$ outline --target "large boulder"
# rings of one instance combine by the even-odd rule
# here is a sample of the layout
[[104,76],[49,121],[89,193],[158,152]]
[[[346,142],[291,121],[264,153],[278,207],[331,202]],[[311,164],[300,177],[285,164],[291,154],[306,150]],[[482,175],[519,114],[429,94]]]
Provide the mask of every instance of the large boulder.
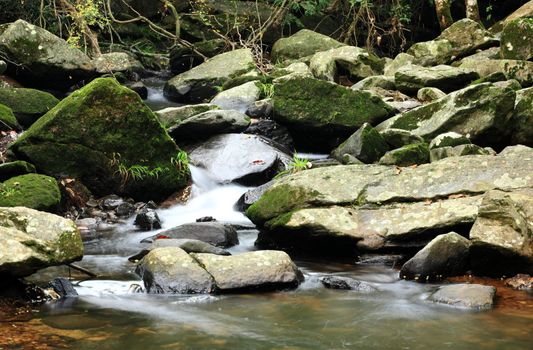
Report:
[[533,59],[533,44],[531,39],[533,36],[533,17],[527,17],[525,18],[520,18],[509,22],[504,28],[501,34],[501,40],[500,53],[502,58],[507,59],[523,60],[527,61]]
[[136,272],[142,279],[147,292],[157,294],[190,294],[209,293],[214,290],[214,285],[212,276],[193,258],[183,250],[177,247],[156,248],[146,255],[137,265]]
[[303,276],[291,259],[285,252],[279,251],[256,251],[230,256],[223,256],[211,254],[195,253],[192,255],[199,263],[213,278],[215,282],[217,290],[221,292],[229,292],[239,290],[265,290],[283,288],[296,288],[301,281]]
[[234,110],[242,113],[246,113],[260,97],[262,92],[260,88],[263,85],[258,81],[252,81],[242,85],[223,91],[218,94],[211,100],[211,104],[215,105],[222,109],[229,110]]
[[201,102],[209,99],[213,97],[217,94],[217,86],[221,86],[232,78],[235,78],[255,70],[255,65],[253,55],[250,49],[240,49],[218,55],[197,66],[190,70],[176,76],[167,82],[163,91],[167,97],[178,102]]
[[306,29],[303,29],[289,37],[280,39],[273,45],[271,56],[273,62],[281,62],[291,60],[298,60],[298,59],[310,56],[318,52],[345,46],[343,44],[325,35]]
[[274,177],[278,172],[285,170],[290,161],[290,157],[275,146],[270,144],[268,140],[259,136],[242,134],[225,134],[214,137],[192,149],[189,154],[191,164],[201,167],[207,170],[215,180],[222,183],[237,182],[246,185],[258,185],[268,181]]
[[448,277],[464,274],[468,268],[469,258],[470,241],[454,232],[439,235],[403,265],[400,273],[400,277],[409,280],[413,279],[419,282],[425,282],[439,280]]
[[479,78],[479,74],[471,70],[443,65],[432,67],[423,67],[415,65],[410,65],[397,71],[395,75],[395,82],[397,89],[403,92],[412,94],[418,92],[419,89],[426,87],[434,87],[446,92],[451,92],[460,89],[464,87],[473,81]]
[[219,247],[230,247],[238,244],[239,242],[237,232],[233,226],[216,222],[197,222],[195,223],[184,224],[164,231],[154,236],[145,239],[141,242],[154,242],[160,239],[192,239],[197,240]]
[[80,81],[93,77],[95,68],[89,57],[79,50],[70,46],[67,42],[44,29],[28,23],[23,20],[0,26],[0,49],[14,65],[8,70],[31,87],[35,85],[65,89]]
[[67,264],[81,259],[83,255],[83,246],[80,234],[74,222],[52,214],[46,213],[23,207],[15,207],[13,208],[0,208],[0,275],[9,275],[17,277],[25,277],[40,269],[52,266]]
[[246,115],[240,112],[232,110],[212,110],[187,118],[180,123],[168,129],[170,135],[176,142],[195,141],[206,139],[214,135],[227,133],[242,132],[250,125],[250,118]]
[[393,108],[384,102],[377,96],[365,91],[357,91],[332,83],[308,77],[295,77],[275,83],[273,100],[274,106],[274,119],[280,123],[288,127],[297,144],[313,148],[319,148],[328,151],[337,146],[365,123],[374,125],[386,119],[393,112]]
[[3,89],[0,89],[0,103],[10,108],[13,112],[19,124],[28,127],[30,126],[38,119],[59,103],[59,100],[49,93],[37,90],[25,88],[7,88]]
[[496,293],[496,289],[495,287],[476,284],[455,284],[451,285],[447,285],[440,287],[427,298],[432,302],[449,305],[458,308],[480,310],[491,309],[494,303]]
[[375,55],[362,48],[350,46],[343,46],[314,54],[311,59],[309,67],[312,73],[316,78],[333,82],[338,82],[340,73],[348,76],[352,80],[359,80],[382,73],[384,65],[384,61]]
[[381,135],[366,122],[363,126],[332,152],[332,157],[342,162],[344,154],[348,154],[365,163],[371,163],[376,161],[388,151],[389,147]]
[[0,184],[0,207],[13,207],[22,206],[43,211],[55,212],[59,207],[61,199],[61,195],[59,187],[55,179],[49,176],[34,174],[27,174],[13,177]]
[[473,58],[466,58],[461,61],[460,68],[470,69],[475,71],[483,78],[489,78],[489,77],[497,74],[509,80],[514,79],[518,81],[523,87],[527,87],[533,85],[533,62],[520,60],[500,59],[491,59],[481,60]]
[[533,188],[529,187],[510,191],[492,190],[485,195],[479,210],[479,214],[470,232],[470,237],[472,241],[472,265],[475,272],[493,276],[510,275],[518,272],[533,273]]
[[513,123],[512,142],[527,145],[533,147],[533,87],[517,91],[516,95],[515,112],[514,110]]
[[122,193],[141,200],[161,200],[184,187],[188,180],[188,169],[178,161],[178,148],[162,127],[156,117],[135,92],[119,85],[114,79],[107,78],[96,80],[66,98],[29,128],[10,148],[18,158],[28,160],[44,173],[56,177],[67,176],[78,179],[97,195],[104,195],[114,193]]
[[170,51],[170,58],[169,59],[170,69],[172,73],[177,74],[183,73],[204,62],[204,57],[210,58],[215,56],[218,54],[223,52],[227,44],[224,40],[220,38],[209,40],[204,40],[196,43],[192,46],[175,45]]
[[445,231],[462,230],[475,221],[482,194],[493,189],[508,189],[532,186],[533,150],[522,145],[507,148],[497,156],[467,156],[460,158],[447,158],[437,162],[416,167],[398,169],[394,167],[377,165],[352,165],[310,169],[278,180],[246,212],[247,216],[268,234],[277,239],[295,238],[295,244],[302,246],[301,237],[324,236],[333,240],[337,237],[351,238],[352,247],[371,250],[426,241]]
[[2,104],[0,104],[0,131],[5,131],[16,130],[20,129],[20,126],[12,110],[8,107]]
[[510,124],[514,109],[515,91],[509,88],[500,88],[489,83],[485,83],[468,87],[450,94],[443,98],[434,102],[417,108],[392,118],[377,126],[377,130],[381,131],[390,128],[409,130],[414,134],[422,137],[428,141],[445,132],[453,131],[470,137],[472,141],[484,145],[497,145],[509,138]]

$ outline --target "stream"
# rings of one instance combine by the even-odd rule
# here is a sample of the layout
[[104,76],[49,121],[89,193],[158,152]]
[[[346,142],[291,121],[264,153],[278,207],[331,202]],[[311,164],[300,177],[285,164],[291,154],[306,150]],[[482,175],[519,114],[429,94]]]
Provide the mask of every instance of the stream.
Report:
[[[69,298],[38,307],[32,321],[39,324],[39,329],[59,336],[67,347],[73,349],[276,349],[457,349],[526,349],[533,343],[533,316],[530,309],[508,305],[533,304],[533,297],[523,292],[520,301],[500,297],[492,311],[473,312],[433,304],[425,299],[438,285],[412,283],[400,280],[396,269],[383,265],[329,262],[295,258],[296,263],[305,275],[305,281],[296,290],[257,294],[203,295],[149,295],[130,292],[130,285],[142,283],[127,258],[143,249],[140,240],[157,232],[138,232],[131,220],[110,230],[100,232],[85,243],[85,258],[78,264],[98,274],[98,279],[83,280],[84,276],[62,267],[46,269],[35,277],[43,281],[71,274],[79,297]],[[191,200],[186,204],[158,210],[164,230],[206,216],[213,216],[219,221],[237,223],[250,227],[251,223],[242,213],[233,210],[234,203],[249,188],[233,184],[219,184],[203,169],[191,167],[193,186]],[[331,290],[323,287],[318,278],[331,274],[351,277],[371,283],[379,290],[371,293]],[[254,250],[257,230],[239,230],[240,245],[227,249],[233,254]],[[146,103],[155,109],[174,105],[165,100],[157,81],[149,85],[149,99]],[[304,155],[315,159],[321,155]]]

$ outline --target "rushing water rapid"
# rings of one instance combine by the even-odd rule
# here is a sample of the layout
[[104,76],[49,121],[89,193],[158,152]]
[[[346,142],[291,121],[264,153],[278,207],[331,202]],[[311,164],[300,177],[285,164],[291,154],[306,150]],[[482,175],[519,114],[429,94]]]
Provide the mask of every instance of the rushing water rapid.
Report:
[[[150,295],[129,292],[132,284],[142,284],[127,257],[141,250],[140,240],[156,232],[138,232],[131,221],[100,234],[86,243],[85,256],[80,265],[99,274],[97,279],[83,280],[83,275],[74,275],[78,297],[44,305],[35,316],[38,330],[59,336],[61,346],[73,349],[126,349],[130,350],[151,349],[452,349],[528,349],[533,343],[533,316],[530,309],[510,308],[500,299],[493,311],[471,312],[432,304],[425,299],[436,286],[398,280],[398,271],[382,265],[345,264],[319,261],[295,261],[305,274],[306,281],[295,290],[260,294],[204,295]],[[157,211],[166,229],[193,221],[202,216],[214,216],[217,220],[251,225],[245,216],[233,208],[236,201],[248,188],[232,184],[217,184],[204,169],[192,167],[193,188],[191,200],[187,204]],[[321,285],[319,277],[332,274],[356,278],[372,284],[379,291],[370,293],[328,290]],[[239,232],[240,245],[229,249],[234,254],[253,250],[258,231],[252,229]],[[161,108],[170,106],[158,88],[152,88],[149,104]],[[44,280],[70,273],[64,267],[45,270],[38,277]],[[520,302],[531,304],[533,300],[525,294]],[[320,155],[301,154],[308,158],[319,159]]]

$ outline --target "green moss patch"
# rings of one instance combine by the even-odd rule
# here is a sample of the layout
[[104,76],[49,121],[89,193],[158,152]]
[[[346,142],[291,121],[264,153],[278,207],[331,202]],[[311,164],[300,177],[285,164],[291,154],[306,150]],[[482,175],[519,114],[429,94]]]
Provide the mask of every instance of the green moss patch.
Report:
[[22,206],[42,211],[55,212],[60,204],[61,196],[58,185],[55,179],[49,176],[34,174],[27,174],[14,177],[0,184],[0,207],[11,207]]

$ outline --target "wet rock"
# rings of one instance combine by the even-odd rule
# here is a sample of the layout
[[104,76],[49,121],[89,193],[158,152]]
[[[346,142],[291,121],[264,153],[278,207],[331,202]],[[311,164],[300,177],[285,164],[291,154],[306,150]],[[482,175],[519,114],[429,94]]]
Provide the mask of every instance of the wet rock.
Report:
[[140,73],[144,71],[144,67],[139,61],[129,54],[125,52],[113,52],[109,53],[105,53],[96,58],[93,62],[96,68],[96,71],[101,74],[111,74],[120,72],[127,73]]
[[294,149],[293,139],[289,132],[287,128],[272,120],[265,119],[261,119],[252,123],[244,132],[246,134],[258,135],[263,136],[271,140],[284,147],[288,151]]
[[265,191],[269,189],[273,184],[273,180],[255,188],[249,190],[244,193],[239,199],[235,205],[235,209],[239,211],[244,212],[263,195]]
[[189,178],[187,171],[179,171],[173,162],[179,151],[176,145],[165,131],[151,110],[144,104],[136,93],[118,84],[115,79],[101,78],[94,81],[65,98],[61,103],[44,116],[9,147],[19,159],[26,159],[47,175],[58,177],[69,177],[78,179],[95,195],[102,196],[114,193],[131,197],[140,200],[161,200],[178,191],[188,183]]
[[258,101],[261,95],[261,91],[259,87],[261,83],[258,81],[251,81],[242,85],[223,91],[219,93],[212,99],[210,103],[224,110],[234,110],[245,114],[255,102]]
[[412,258],[404,264],[400,272],[400,278],[412,280],[413,279],[419,282],[424,282],[440,280],[447,277],[461,275],[465,273],[468,267],[469,257],[470,241],[454,232],[440,235],[435,238]]
[[2,104],[0,104],[0,131],[20,130],[21,128],[13,112],[9,107]]
[[291,259],[285,252],[279,251],[255,251],[231,256],[224,256],[209,254],[191,254],[193,258],[199,262],[214,279],[218,291],[223,292],[230,292],[240,290],[267,290],[283,288],[296,288],[303,279],[303,276]]
[[517,91],[515,109],[513,119],[512,143],[522,144],[533,147],[533,87]]
[[141,82],[132,82],[134,83],[130,83],[126,84],[126,88],[127,87],[138,94],[139,95],[141,99],[146,100],[148,97],[148,90],[146,86]]
[[189,105],[177,107],[169,107],[155,112],[159,119],[162,125],[167,129],[178,125],[183,121],[189,118],[202,113],[213,110],[220,109],[216,106],[211,104],[198,104],[194,105]]
[[17,161],[9,162],[0,164],[0,182],[5,181],[13,177],[33,173],[37,172],[36,171],[35,167],[31,164],[24,161]]
[[342,161],[344,155],[347,154],[352,156],[365,163],[371,163],[378,160],[381,157],[388,151],[389,147],[381,135],[367,123],[366,123],[360,128],[338,147],[332,152],[332,157],[340,161]]
[[272,99],[270,98],[266,98],[255,102],[248,107],[247,114],[252,118],[265,119],[269,119],[272,115],[273,110]]
[[486,193],[479,209],[479,214],[470,232],[472,243],[471,265],[475,273],[484,275],[495,276],[507,275],[517,273],[524,273],[533,274],[533,189],[531,185],[529,188],[516,189],[508,191],[494,190]]
[[215,180],[222,183],[233,182],[237,182],[246,185],[259,185],[268,181],[274,177],[278,172],[286,169],[286,164],[290,163],[290,157],[275,147],[270,145],[267,140],[261,137],[253,135],[237,134],[227,134],[214,137],[194,148],[189,153],[189,157],[191,164],[204,168],[212,175]]
[[410,144],[397,149],[392,150],[387,152],[380,158],[378,163],[384,165],[394,165],[403,167],[428,163],[430,159],[429,149],[427,143],[423,142],[420,143]]
[[513,20],[507,23],[501,34],[500,57],[506,59],[514,59],[527,61],[533,59],[533,44],[530,39],[533,35],[533,18],[518,18],[520,19]]
[[253,56],[251,50],[247,49],[240,49],[233,51],[218,55],[210,59],[196,67],[173,78],[166,83],[164,91],[167,97],[178,102],[201,102],[211,98],[216,95],[217,91],[214,87],[222,85],[230,79],[255,70],[255,66]]
[[148,293],[157,294],[169,293],[170,294],[190,294],[209,293],[213,291],[214,287],[213,279],[210,275],[199,263],[183,250],[177,247],[167,247],[153,250],[144,257],[137,265],[136,272],[143,280],[145,288]]
[[158,248],[177,247],[182,249],[188,253],[206,253],[218,255],[230,255],[232,254],[225,250],[199,240],[191,239],[156,239],[149,247],[143,250],[137,254],[127,259],[132,262],[138,262],[151,251]]
[[150,231],[156,229],[161,229],[161,222],[159,217],[156,211],[148,208],[144,208],[136,217],[134,223],[139,228],[144,231]]
[[496,290],[494,287],[474,284],[457,284],[453,285],[448,285],[440,287],[437,291],[430,295],[428,299],[436,303],[445,304],[456,307],[461,308],[481,310],[490,309],[493,307]]
[[61,195],[59,187],[55,179],[48,176],[36,174],[27,174],[11,178],[0,184],[0,207],[16,207],[21,206],[38,210],[52,212],[57,212],[61,199]]
[[415,65],[410,65],[404,68],[400,68],[395,75],[395,82],[397,89],[403,92],[412,94],[425,87],[432,87],[437,88],[445,92],[451,92],[463,88],[473,81],[479,78],[479,74],[471,70],[443,65],[439,65],[434,67],[423,67]]
[[204,216],[206,217],[202,217],[195,220],[197,222],[213,222],[217,221],[214,217],[210,216]]
[[77,292],[70,281],[68,279],[64,278],[56,278],[49,283],[50,286],[61,298],[78,296]]
[[511,120],[514,108],[515,92],[510,89],[496,87],[489,83],[485,83],[468,87],[450,94],[441,99],[389,119],[376,127],[379,132],[389,128],[394,128],[408,130],[428,141],[443,133],[451,131],[468,136],[474,142],[483,145],[497,145],[508,137]]
[[392,149],[400,148],[407,145],[412,144],[423,142],[423,139],[419,136],[414,134],[407,130],[391,128],[379,132],[385,141]]
[[65,89],[82,80],[90,78],[95,74],[95,68],[90,58],[81,51],[70,46],[66,41],[43,29],[21,20],[5,25],[0,34],[0,50],[13,62],[17,65],[14,71],[16,77],[32,85],[38,85]]
[[135,206],[132,204],[127,202],[123,202],[118,205],[115,210],[116,214],[120,217],[125,218],[132,216],[135,212]]
[[280,62],[300,59],[314,54],[318,52],[336,48],[343,46],[343,44],[325,35],[311,31],[311,30],[304,29],[289,37],[280,39],[272,46],[271,58],[273,62]]
[[0,274],[18,277],[24,277],[32,274],[37,270],[51,266],[67,264],[81,259],[83,255],[83,246],[79,232],[74,222],[55,215],[22,207],[0,208],[0,247]]
[[311,72],[315,78],[332,82],[338,82],[341,74],[346,76],[356,81],[383,73],[384,61],[375,55],[362,48],[351,46],[343,46],[341,47],[315,53],[311,58],[309,67]]
[[190,140],[196,141],[208,138],[213,135],[244,131],[250,124],[250,118],[241,112],[230,110],[212,110],[187,118],[175,126],[169,128],[168,132],[178,143]]
[[349,290],[355,290],[353,291],[368,293],[378,291],[375,287],[368,283],[357,280],[352,278],[339,276],[328,276],[320,279],[321,283],[328,289]]
[[533,277],[529,275],[525,274],[517,274],[517,275],[513,277],[508,279],[505,281],[505,285],[514,289],[521,290],[532,291],[533,289]]
[[218,247],[230,247],[238,244],[239,242],[237,232],[233,226],[216,222],[198,222],[181,225],[171,229],[164,231],[157,235],[144,239],[141,243],[151,243],[158,239],[193,239],[208,243]]
[[116,195],[113,194],[105,197],[101,199],[101,205],[103,209],[108,210],[114,210],[120,205],[124,203],[124,200],[120,197]]
[[365,91],[355,91],[333,83],[311,78],[294,77],[274,84],[276,92],[273,97],[274,109],[274,120],[288,127],[297,144],[314,149],[330,150],[337,146],[365,123],[372,125],[384,120],[393,112],[393,108],[384,102],[380,98]]
[[29,127],[38,119],[59,103],[59,100],[49,93],[37,90],[24,88],[7,88],[3,89],[0,89],[0,103],[10,108],[17,119],[18,123],[25,127]]

